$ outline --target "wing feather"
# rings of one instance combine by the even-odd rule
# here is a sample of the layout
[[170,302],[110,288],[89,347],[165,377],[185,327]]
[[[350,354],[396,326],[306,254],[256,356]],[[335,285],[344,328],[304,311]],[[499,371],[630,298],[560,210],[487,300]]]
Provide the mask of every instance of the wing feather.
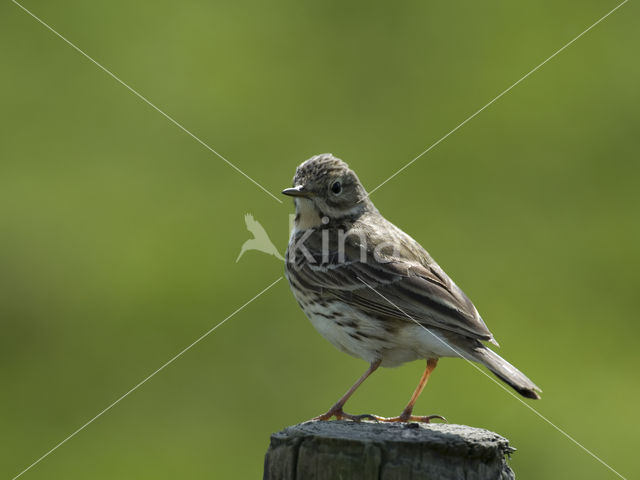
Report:
[[[407,321],[417,321],[425,326],[437,327],[476,339],[495,342],[491,333],[468,297],[426,253],[419,259],[406,254],[392,258],[388,261],[378,261],[372,254],[366,255],[366,261],[361,261],[359,243],[348,240],[344,250],[344,261],[339,261],[338,251],[332,251],[323,258],[318,236],[309,237],[303,244],[314,259],[312,263],[307,257],[291,266],[290,275],[303,286],[337,298],[349,304],[375,314]],[[413,241],[420,248],[414,240],[406,236],[407,241]]]

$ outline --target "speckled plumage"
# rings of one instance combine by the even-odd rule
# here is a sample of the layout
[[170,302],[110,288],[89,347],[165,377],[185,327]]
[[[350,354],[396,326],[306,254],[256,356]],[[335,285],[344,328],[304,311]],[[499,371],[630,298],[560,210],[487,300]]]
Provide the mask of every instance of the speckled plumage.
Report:
[[382,216],[370,200],[354,172],[342,161],[330,154],[323,154],[311,158],[300,165],[296,171],[292,188],[283,192],[295,196],[296,218],[286,255],[286,274],[295,297],[303,310],[319,333],[341,351],[373,363],[378,362],[383,366],[396,366],[419,358],[461,357],[484,364],[500,378],[524,396],[537,399],[538,388],[522,373],[484,345],[485,341],[497,344],[472,302],[446,274],[421,245]]

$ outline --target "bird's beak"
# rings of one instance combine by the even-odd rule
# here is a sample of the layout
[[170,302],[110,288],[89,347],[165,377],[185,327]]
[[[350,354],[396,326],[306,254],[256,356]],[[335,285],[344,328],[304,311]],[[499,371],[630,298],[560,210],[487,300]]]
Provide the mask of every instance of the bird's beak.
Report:
[[294,197],[309,197],[311,196],[311,192],[307,190],[305,190],[303,185],[299,185],[294,187],[285,189],[281,192],[282,194]]

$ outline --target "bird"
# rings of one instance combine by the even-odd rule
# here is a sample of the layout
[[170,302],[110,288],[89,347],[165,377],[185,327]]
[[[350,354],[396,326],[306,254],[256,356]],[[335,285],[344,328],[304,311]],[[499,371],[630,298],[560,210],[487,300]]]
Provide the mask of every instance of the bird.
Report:
[[[541,390],[523,373],[485,344],[499,345],[472,302],[417,241],[385,218],[374,205],[356,174],[345,162],[331,154],[312,156],[297,167],[291,188],[283,189],[282,194],[293,197],[295,208],[294,222],[285,256],[285,275],[296,300],[316,330],[340,351],[368,362],[369,367],[348,391],[325,413],[312,420],[371,420],[393,422],[429,422],[435,418],[444,419],[441,415],[413,416],[414,406],[441,357],[459,357],[482,365],[525,398],[539,399]],[[419,359],[426,360],[425,370],[407,405],[397,417],[384,417],[370,414],[354,415],[346,413],[343,407],[359,386],[379,367],[394,367]]]
[[248,240],[241,246],[241,250],[236,260],[236,264],[247,250],[257,250],[274,256],[283,261],[284,259],[270,239],[265,230],[259,222],[255,220],[252,214],[248,213],[245,216],[245,223],[248,231],[255,237]]

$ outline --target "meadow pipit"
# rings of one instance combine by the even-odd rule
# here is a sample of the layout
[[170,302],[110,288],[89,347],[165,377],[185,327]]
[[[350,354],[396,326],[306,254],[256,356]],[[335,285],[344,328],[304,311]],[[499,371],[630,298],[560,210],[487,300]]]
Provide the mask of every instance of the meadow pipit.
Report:
[[[329,153],[309,158],[297,168],[292,186],[281,193],[294,197],[296,210],[294,227],[286,254],[285,270],[293,293],[304,312],[321,335],[341,351],[370,363],[369,368],[338,402],[316,420],[326,420],[332,417],[358,420],[367,417],[383,421],[428,421],[436,416],[412,416],[414,404],[427,382],[440,357],[461,357],[484,365],[499,378],[525,397],[538,400],[540,389],[520,371],[481,342],[497,343],[472,303],[419,243],[383,217],[372,203],[356,175],[344,162]],[[408,404],[399,416],[389,418],[370,415],[348,415],[343,410],[344,404],[363,381],[380,366],[392,367],[418,359],[427,359],[426,369]]]

